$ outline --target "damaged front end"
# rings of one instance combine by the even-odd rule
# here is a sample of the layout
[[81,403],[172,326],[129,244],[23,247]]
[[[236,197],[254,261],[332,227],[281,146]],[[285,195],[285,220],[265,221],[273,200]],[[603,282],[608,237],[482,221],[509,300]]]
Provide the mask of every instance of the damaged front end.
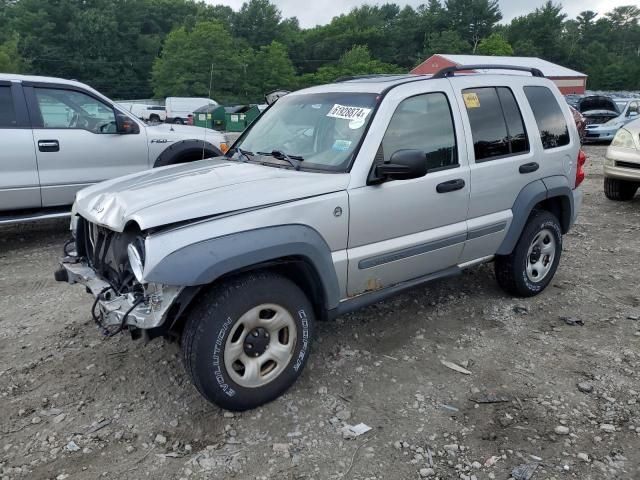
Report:
[[167,318],[175,319],[181,311],[179,299],[185,288],[177,286],[172,286],[143,282],[141,268],[143,264],[131,265],[144,260],[144,240],[139,230],[132,228],[120,233],[91,223],[80,217],[74,217],[74,239],[66,249],[59,268],[55,273],[55,280],[82,284],[95,299],[91,311],[92,317],[105,336],[112,336],[125,330],[129,331],[133,338],[138,338],[146,331],[148,339],[167,332]]

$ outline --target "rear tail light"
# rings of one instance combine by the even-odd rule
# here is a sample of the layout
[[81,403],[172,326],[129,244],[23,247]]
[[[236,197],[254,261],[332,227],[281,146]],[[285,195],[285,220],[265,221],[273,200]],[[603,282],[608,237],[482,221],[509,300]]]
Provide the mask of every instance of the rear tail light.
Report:
[[578,154],[577,161],[575,188],[576,188],[582,183],[585,178],[585,173],[584,169],[587,159],[586,155],[582,149],[580,149]]

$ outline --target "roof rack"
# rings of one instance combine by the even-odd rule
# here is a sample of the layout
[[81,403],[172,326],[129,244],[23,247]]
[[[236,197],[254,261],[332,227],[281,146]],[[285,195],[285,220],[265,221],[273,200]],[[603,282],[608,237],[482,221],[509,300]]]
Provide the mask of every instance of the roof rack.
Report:
[[454,76],[455,72],[471,70],[511,70],[529,72],[535,77],[544,77],[542,71],[537,68],[518,66],[483,64],[479,64],[477,65],[461,65],[446,67],[437,71],[431,78],[444,78]]
[[343,76],[338,78],[333,82],[338,83],[355,80],[370,79],[380,78],[401,77],[407,77],[411,74],[363,74],[361,75],[357,75]]

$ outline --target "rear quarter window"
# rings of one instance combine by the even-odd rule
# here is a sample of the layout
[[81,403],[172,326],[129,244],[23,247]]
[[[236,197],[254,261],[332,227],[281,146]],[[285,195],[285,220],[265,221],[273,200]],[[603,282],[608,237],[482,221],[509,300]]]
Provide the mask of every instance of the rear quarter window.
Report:
[[568,127],[563,113],[555,97],[549,88],[541,86],[529,86],[524,88],[524,92],[532,110],[539,130],[542,143],[544,149],[549,149],[563,146],[570,143],[570,139]]

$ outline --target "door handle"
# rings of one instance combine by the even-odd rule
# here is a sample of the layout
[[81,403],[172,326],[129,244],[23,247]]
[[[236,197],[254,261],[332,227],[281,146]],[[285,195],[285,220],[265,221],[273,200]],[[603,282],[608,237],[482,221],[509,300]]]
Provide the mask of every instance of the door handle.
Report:
[[56,152],[60,150],[60,148],[58,140],[42,140],[38,141],[38,148],[40,152]]
[[539,168],[539,164],[535,162],[531,162],[531,163],[524,164],[519,167],[519,172],[522,174],[531,173],[537,171]]
[[465,187],[465,182],[462,178],[453,180],[441,183],[436,186],[436,191],[439,193],[445,193],[454,191],[462,189]]

